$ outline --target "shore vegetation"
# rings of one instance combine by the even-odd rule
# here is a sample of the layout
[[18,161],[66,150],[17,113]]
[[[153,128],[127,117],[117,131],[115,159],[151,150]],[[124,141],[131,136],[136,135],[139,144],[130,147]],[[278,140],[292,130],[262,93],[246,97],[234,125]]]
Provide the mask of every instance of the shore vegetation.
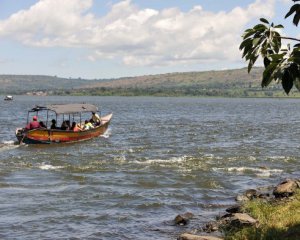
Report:
[[249,201],[244,204],[244,210],[248,213],[253,217],[258,220],[258,225],[254,226],[242,228],[233,228],[229,230],[225,231],[225,240],[294,240],[300,240],[300,190],[298,189],[296,193],[293,197],[284,200],[267,202],[261,199],[257,199],[252,201]]

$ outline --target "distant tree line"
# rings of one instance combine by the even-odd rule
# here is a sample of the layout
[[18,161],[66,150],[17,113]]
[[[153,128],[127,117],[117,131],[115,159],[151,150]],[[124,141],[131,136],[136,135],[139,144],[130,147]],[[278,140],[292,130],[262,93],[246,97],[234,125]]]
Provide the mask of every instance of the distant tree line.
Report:
[[[196,97],[286,97],[280,86],[276,85],[268,89],[262,90],[260,86],[250,87],[250,89],[248,84],[248,87],[240,87],[238,86],[234,88],[224,87],[225,88],[203,87],[197,87],[185,86],[169,88],[160,88],[156,87],[142,88],[134,87],[136,88],[109,88],[105,87],[88,89],[72,90],[58,90],[53,92],[53,95],[67,95],[82,96],[86,95],[93,96],[150,96],[173,97],[185,96]],[[295,97],[300,97],[300,93],[294,93]]]

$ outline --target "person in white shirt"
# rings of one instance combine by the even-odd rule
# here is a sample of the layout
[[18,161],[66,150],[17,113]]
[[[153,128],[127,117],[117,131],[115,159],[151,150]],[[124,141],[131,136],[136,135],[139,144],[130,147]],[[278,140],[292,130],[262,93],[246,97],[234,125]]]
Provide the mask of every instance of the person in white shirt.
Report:
[[99,115],[95,112],[92,112],[92,120],[95,126],[97,126],[101,124],[101,119]]

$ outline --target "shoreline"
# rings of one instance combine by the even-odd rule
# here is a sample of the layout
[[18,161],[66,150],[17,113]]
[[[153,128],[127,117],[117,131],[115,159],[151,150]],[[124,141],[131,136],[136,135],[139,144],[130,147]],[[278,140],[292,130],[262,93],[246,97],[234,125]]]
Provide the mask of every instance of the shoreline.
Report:
[[[226,209],[226,213],[219,217],[218,216],[215,221],[207,222],[202,228],[182,233],[176,240],[240,240],[257,239],[268,240],[266,239],[279,240],[283,239],[290,240],[295,240],[299,239],[300,233],[300,179],[286,179],[275,186],[271,186],[263,188],[245,190],[245,192],[236,196],[236,204]],[[187,213],[182,215],[178,215],[174,220],[175,224],[180,225],[184,225],[188,224],[193,215]],[[276,221],[272,218],[275,214]],[[293,217],[288,216],[293,215]]]

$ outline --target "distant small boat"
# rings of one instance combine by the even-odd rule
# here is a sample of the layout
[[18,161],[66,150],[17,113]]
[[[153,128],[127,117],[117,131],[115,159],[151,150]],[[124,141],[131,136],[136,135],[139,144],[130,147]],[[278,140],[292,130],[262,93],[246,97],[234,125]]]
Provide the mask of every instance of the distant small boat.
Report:
[[3,99],[7,101],[13,100],[13,96],[9,95],[8,95]]
[[32,112],[36,117],[40,111],[47,111],[47,120],[45,128],[37,128],[29,130],[25,128],[20,128],[16,129],[16,136],[20,144],[24,143],[27,144],[41,144],[62,143],[77,142],[94,138],[104,134],[107,129],[112,117],[112,113],[105,116],[100,116],[101,121],[99,125],[97,125],[90,129],[77,131],[70,130],[52,129],[47,128],[49,112],[54,112],[56,116],[56,120],[58,115],[63,115],[63,120],[65,115],[66,115],[70,118],[71,115],[74,120],[74,116],[80,119],[79,122],[80,124],[84,124],[81,118],[81,113],[85,113],[87,112],[94,113],[98,112],[98,108],[96,106],[89,104],[57,104],[53,105],[43,106],[38,106],[28,111],[27,120],[27,125],[29,122],[29,117]]

